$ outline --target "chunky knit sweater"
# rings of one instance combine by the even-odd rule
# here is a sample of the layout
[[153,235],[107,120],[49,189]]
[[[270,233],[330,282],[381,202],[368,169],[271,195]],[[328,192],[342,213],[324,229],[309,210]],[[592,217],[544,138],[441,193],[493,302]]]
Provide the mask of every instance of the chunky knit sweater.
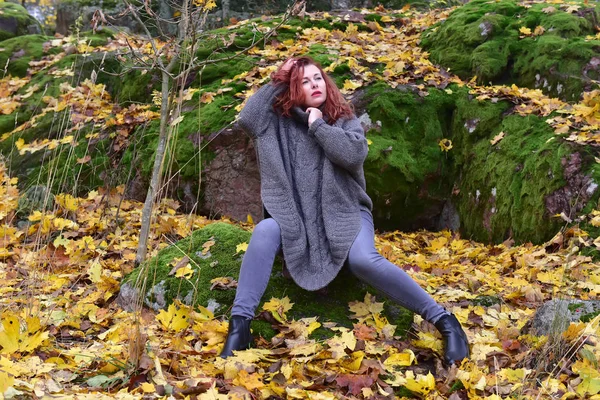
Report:
[[300,287],[309,290],[318,290],[331,282],[342,268],[351,246],[359,232],[361,225],[360,209],[371,211],[373,203],[366,192],[363,164],[368,152],[368,147],[362,126],[356,117],[341,119],[330,125],[323,119],[318,119],[308,128],[308,114],[300,108],[292,109],[292,118],[285,117],[273,110],[273,104],[278,94],[287,89],[287,85],[270,83],[262,87],[248,100],[239,117],[240,126],[255,138],[261,177],[261,195],[263,204],[267,211],[278,223],[281,229],[283,255],[291,276]]

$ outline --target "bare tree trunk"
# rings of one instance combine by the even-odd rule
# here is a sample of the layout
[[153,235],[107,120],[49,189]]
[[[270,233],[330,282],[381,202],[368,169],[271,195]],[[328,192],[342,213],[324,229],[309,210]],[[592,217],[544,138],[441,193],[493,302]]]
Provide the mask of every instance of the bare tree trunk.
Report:
[[[173,127],[169,125],[170,118],[177,119],[180,113],[181,97],[183,93],[184,85],[178,85],[180,89],[179,107],[172,107],[175,103],[174,96],[171,96],[172,92],[171,84],[175,85],[176,82],[185,82],[191,71],[198,66],[234,58],[254,47],[258,41],[254,40],[251,45],[229,58],[222,58],[218,60],[207,60],[198,64],[194,64],[194,44],[197,40],[194,34],[197,30],[196,22],[204,23],[204,19],[194,19],[189,7],[188,0],[184,0],[181,6],[181,15],[177,25],[170,24],[173,28],[178,28],[175,52],[168,65],[164,66],[160,53],[147,27],[146,31],[155,54],[156,67],[160,69],[162,73],[160,130],[151,179],[142,213],[140,233],[135,263],[136,267],[143,263],[147,254],[148,240],[152,219],[152,211],[162,185],[163,164],[167,146]],[[303,1],[299,3],[296,0],[288,10],[279,24],[268,31],[260,40],[265,40],[269,37],[296,12],[298,4],[303,5]],[[182,71],[175,77],[171,73],[182,60],[190,64],[184,66]],[[134,18],[145,27],[134,7],[129,3],[130,9],[134,11]],[[166,20],[161,16],[155,16],[160,27],[160,22],[169,23],[173,20]],[[161,5],[169,5],[168,0],[161,0]],[[227,13],[229,9],[229,0],[225,0]],[[151,9],[146,11],[151,13]],[[174,111],[173,116],[170,111]]]
[[135,262],[136,266],[140,265],[146,258],[148,240],[152,217],[152,212],[157,193],[161,185],[162,177],[162,168],[166,147],[168,140],[169,127],[168,125],[170,108],[169,103],[170,85],[171,79],[168,73],[176,63],[172,59],[166,71],[162,70],[162,78],[161,97],[162,95],[161,108],[159,140],[157,145],[151,179],[143,209],[141,223],[140,234]]
[[225,26],[229,25],[230,2],[230,1],[231,0],[222,0],[222,16],[223,26]]
[[173,35],[177,33],[177,26],[173,20],[173,10],[170,3],[170,0],[159,0],[159,10],[158,10],[160,29],[161,27],[162,32],[168,35]]

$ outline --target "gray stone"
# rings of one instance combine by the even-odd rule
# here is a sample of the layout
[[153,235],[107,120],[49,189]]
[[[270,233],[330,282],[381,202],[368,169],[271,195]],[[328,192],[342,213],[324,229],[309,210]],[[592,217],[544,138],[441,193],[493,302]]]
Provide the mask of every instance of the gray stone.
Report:
[[460,216],[456,208],[451,200],[446,200],[443,207],[442,212],[438,221],[437,230],[441,230],[446,229],[456,232],[458,232],[460,228]]
[[545,303],[537,310],[529,326],[527,327],[530,332],[537,335],[550,335],[560,333],[566,330],[571,322],[575,322],[580,321],[582,317],[600,311],[600,300],[580,300],[573,299],[569,300],[552,300]]
[[99,1],[98,4],[86,6],[76,2],[59,2],[56,9],[56,32],[63,35],[70,34],[77,19],[81,17],[82,29],[87,30],[92,28],[91,22],[95,12],[101,10],[112,28],[116,26],[118,31],[123,30],[138,34],[146,34],[143,28],[131,14],[127,12],[125,4],[119,4],[113,8],[104,8]]
[[54,205],[54,197],[50,190],[45,185],[35,185],[24,191],[22,195],[19,197],[17,210],[19,215],[27,217],[36,210],[42,211],[43,210],[51,210]]
[[126,311],[133,312],[135,309],[136,302],[139,294],[139,291],[129,283],[125,283],[121,285],[119,294],[116,300],[117,304]]
[[150,289],[147,294],[145,300],[145,304],[156,311],[166,308],[167,304],[165,296],[166,292],[165,285],[165,281],[161,281]]

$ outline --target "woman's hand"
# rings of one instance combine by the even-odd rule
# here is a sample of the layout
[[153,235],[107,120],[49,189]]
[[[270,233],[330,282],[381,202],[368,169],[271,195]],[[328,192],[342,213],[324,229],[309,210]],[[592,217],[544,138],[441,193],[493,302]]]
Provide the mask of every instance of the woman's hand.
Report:
[[309,128],[312,124],[312,123],[318,119],[323,117],[322,111],[317,108],[311,107],[310,107],[305,110],[309,113],[308,122]]
[[293,58],[288,58],[290,59],[286,60],[284,64],[282,65],[281,70],[283,72],[289,72],[289,71],[296,62],[297,61]]

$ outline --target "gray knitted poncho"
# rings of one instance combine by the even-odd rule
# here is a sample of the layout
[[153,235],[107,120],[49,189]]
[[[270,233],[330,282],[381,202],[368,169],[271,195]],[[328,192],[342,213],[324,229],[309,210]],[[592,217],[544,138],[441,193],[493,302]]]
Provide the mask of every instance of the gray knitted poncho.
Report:
[[249,98],[239,117],[240,126],[254,137],[258,155],[261,178],[261,197],[266,210],[278,223],[281,229],[283,255],[292,278],[301,287],[308,290],[318,290],[331,282],[343,266],[351,246],[361,227],[360,209],[371,211],[373,203],[366,192],[363,164],[369,150],[363,128],[357,118],[341,119],[330,125],[318,118],[308,129],[308,114],[299,108],[294,108],[292,118],[283,117],[272,109],[277,95],[288,88],[284,84],[266,84]]

